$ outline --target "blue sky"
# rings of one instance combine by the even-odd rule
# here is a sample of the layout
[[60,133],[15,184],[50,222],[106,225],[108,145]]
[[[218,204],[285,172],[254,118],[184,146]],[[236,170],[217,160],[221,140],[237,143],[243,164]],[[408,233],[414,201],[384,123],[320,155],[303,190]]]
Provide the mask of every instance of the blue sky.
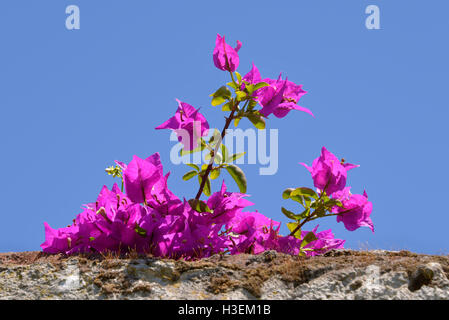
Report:
[[[200,108],[212,126],[222,128],[223,113],[210,105],[209,94],[228,80],[227,74],[215,68],[211,59],[216,33],[225,34],[229,43],[242,42],[239,71],[244,75],[255,62],[264,77],[275,78],[281,71],[292,81],[302,84],[307,92],[300,104],[314,111],[315,119],[302,112],[292,112],[284,119],[270,118],[267,128],[279,129],[279,170],[275,176],[259,176],[259,165],[243,165],[248,179],[248,192],[258,211],[285,224],[287,220],[280,212],[280,206],[295,207],[280,196],[285,187],[313,185],[309,174],[298,162],[310,163],[318,156],[322,146],[360,167],[349,172],[348,182],[354,193],[367,192],[374,207],[372,217],[376,231],[373,235],[367,227],[350,233],[333,218],[320,222],[320,231],[331,227],[336,236],[347,240],[346,248],[404,249],[425,253],[449,253],[449,211],[447,205],[448,121],[449,26],[447,1],[374,0],[368,1],[303,0],[285,1],[122,1],[53,0],[39,1],[5,0],[0,3],[0,146],[2,177],[0,184],[0,252],[38,250],[44,239],[44,220],[54,227],[62,227],[71,223],[83,204],[94,201],[103,184],[111,186],[114,180],[103,172],[116,159],[129,162],[134,154],[143,158],[159,151],[166,171],[172,171],[168,186],[180,197],[193,198],[198,187],[193,183],[180,180],[187,168],[170,164],[170,132],[153,129],[174,114],[176,97]],[[367,30],[365,9],[370,3],[380,7],[381,30]],[[81,30],[67,30],[65,8],[73,4],[80,6]],[[229,177],[225,177],[230,189],[238,190]],[[248,121],[241,121],[243,128],[250,127]]]

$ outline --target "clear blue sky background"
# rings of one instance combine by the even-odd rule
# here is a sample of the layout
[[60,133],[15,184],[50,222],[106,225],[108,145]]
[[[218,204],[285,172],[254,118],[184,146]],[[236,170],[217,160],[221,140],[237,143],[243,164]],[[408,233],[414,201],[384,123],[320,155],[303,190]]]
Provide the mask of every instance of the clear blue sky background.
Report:
[[[449,19],[449,2],[444,0],[348,1],[325,0],[263,1],[166,1],[43,0],[39,1],[3,0],[0,4],[0,165],[1,169],[0,194],[0,252],[38,250],[44,239],[44,220],[54,227],[62,227],[71,223],[83,203],[94,201],[103,184],[112,185],[113,179],[105,175],[104,169],[116,159],[128,162],[134,154],[144,157],[159,151],[166,169],[173,172],[168,184],[179,197],[193,197],[197,188],[193,181],[185,182],[181,179],[186,167],[171,165],[169,158],[170,147],[169,132],[153,130],[175,112],[175,97],[200,107],[212,126],[223,127],[223,113],[210,106],[209,94],[227,80],[227,74],[213,67],[212,56],[216,33],[224,34],[233,45],[237,39],[243,42],[239,72],[246,73],[254,60],[264,76],[274,78],[282,71],[292,81],[302,84],[309,93],[302,98],[302,105],[314,111],[315,119],[302,112],[292,112],[284,119],[272,118],[267,128],[279,128],[279,172],[273,176],[259,176],[257,164],[244,166],[249,181],[248,192],[257,209],[266,215],[286,223],[279,207],[293,208],[292,204],[281,198],[282,189],[293,186],[312,186],[310,175],[298,162],[312,163],[323,145],[336,155],[361,166],[350,172],[348,181],[354,193],[361,193],[365,187],[374,207],[372,217],[376,230],[374,235],[366,227],[351,233],[333,219],[321,222],[320,230],[331,227],[337,237],[346,239],[348,248],[405,249],[427,253],[449,253],[448,170],[448,131]],[[65,27],[65,7],[71,4],[79,5],[81,12],[81,30],[68,31]],[[365,7],[370,4],[379,5],[381,12],[381,30],[366,30],[365,25]],[[230,178],[225,177],[231,190],[238,191]],[[244,128],[251,125],[246,121],[241,121]]]

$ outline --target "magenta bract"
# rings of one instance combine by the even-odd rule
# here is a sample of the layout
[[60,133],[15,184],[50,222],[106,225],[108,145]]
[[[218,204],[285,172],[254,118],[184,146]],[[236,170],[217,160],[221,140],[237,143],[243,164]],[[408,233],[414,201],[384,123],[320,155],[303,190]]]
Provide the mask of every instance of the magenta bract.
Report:
[[209,216],[213,223],[219,223],[223,224],[227,222],[235,216],[235,214],[245,207],[254,205],[253,203],[243,198],[249,195],[237,193],[226,192],[226,186],[224,180],[220,192],[215,193],[210,196],[207,202],[208,206],[213,210],[213,213]]
[[363,195],[351,194],[348,187],[341,191],[334,194],[333,197],[340,200],[344,207],[339,207],[335,206],[332,210],[332,212],[342,214],[337,216],[337,222],[342,222],[347,230],[352,231],[364,226],[369,227],[374,233],[374,227],[372,221],[370,217],[372,210],[372,203],[368,200],[368,196],[365,190]]
[[213,60],[216,67],[221,70],[226,71],[234,72],[238,68],[239,64],[239,59],[238,52],[242,45],[241,41],[237,41],[237,47],[233,48],[225,42],[225,36],[221,37],[218,33],[217,35],[215,47],[213,53]]
[[297,85],[289,80],[281,80],[281,74],[277,80],[269,79],[264,79],[261,81],[268,83],[269,85],[258,90],[257,96],[259,104],[263,107],[259,112],[266,117],[273,113],[277,118],[283,118],[292,110],[297,110],[306,112],[313,116],[313,113],[308,109],[297,105],[299,99],[307,92],[302,89],[302,85]]
[[184,146],[184,150],[194,150],[198,145],[198,139],[208,134],[209,125],[205,117],[196,109],[190,105],[177,99],[178,104],[178,108],[174,116],[156,128],[157,129],[170,129],[175,131],[178,137],[178,139]]
[[[259,71],[257,67],[256,67],[253,62],[252,67],[252,69],[242,78],[243,82],[241,86],[241,90],[244,90],[246,87],[245,81],[246,82],[252,85],[262,82],[261,76]],[[252,93],[253,97],[257,97],[261,91],[261,89],[259,89]]]
[[[313,249],[310,251],[306,251],[307,256],[314,256],[323,254],[328,251],[334,249],[342,249],[345,242],[345,240],[335,239],[331,229],[319,232],[316,232],[319,226],[317,226],[311,231],[316,235],[317,240],[313,241],[303,248],[309,249]],[[304,231],[301,233],[303,238],[308,234],[308,231]]]
[[333,234],[330,229],[325,231],[317,232],[318,226],[317,226],[311,231],[301,231],[301,239],[296,238],[292,236],[279,237],[278,242],[279,247],[278,251],[288,254],[294,255],[298,255],[300,252],[300,247],[302,242],[304,238],[309,232],[313,232],[317,239],[304,246],[305,250],[305,254],[308,256],[313,256],[323,254],[328,251],[334,249],[339,249],[343,248],[345,240],[335,239]]
[[124,184],[126,192],[131,201],[135,203],[142,203],[151,198],[151,192],[155,184],[161,179],[162,175],[161,171],[151,161],[142,159],[136,156],[134,156],[132,161],[128,165],[126,169],[123,173]]
[[299,163],[307,168],[312,175],[312,178],[314,182],[314,186],[320,190],[320,191],[325,190],[328,195],[332,194],[337,191],[343,190],[346,185],[347,171],[358,166],[347,163],[348,164],[341,163],[341,161],[324,147],[322,147],[321,155],[314,160],[311,167],[303,163]]

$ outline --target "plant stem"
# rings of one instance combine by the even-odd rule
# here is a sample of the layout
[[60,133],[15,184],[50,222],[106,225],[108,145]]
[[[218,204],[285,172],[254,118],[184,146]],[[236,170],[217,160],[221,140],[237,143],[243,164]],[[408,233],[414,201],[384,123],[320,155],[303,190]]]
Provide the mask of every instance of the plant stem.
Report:
[[231,77],[234,84],[237,85],[238,85],[236,81],[235,80],[233,73],[234,72],[230,72]]
[[[327,214],[321,217],[324,217],[322,218],[327,217],[334,216],[338,216],[350,211],[351,210],[348,210],[344,211],[340,213]],[[312,218],[307,221],[308,222],[310,222],[319,218],[319,217],[316,216]]]
[[[306,222],[310,222],[320,217],[314,217],[315,210],[311,215],[304,220],[301,224],[297,226],[293,232],[291,232],[290,236],[293,236]],[[349,209],[339,213],[335,213],[329,214],[322,216],[323,217],[338,216],[348,212],[352,210],[353,209]]]
[[213,155],[210,160],[209,164],[204,174],[203,176],[202,174],[201,184],[195,199],[198,200],[200,199],[202,193],[209,175],[212,169],[215,158],[218,152],[222,142],[226,134],[226,131],[231,123],[233,119],[235,111],[236,111],[239,104],[238,100],[233,106],[230,116],[226,119],[225,125],[221,133],[221,138],[217,143],[214,150]]
[[288,235],[290,236],[294,236],[295,233],[299,230],[300,230],[303,225],[308,222],[311,221],[312,216],[314,215],[315,211],[310,215],[300,224]]
[[[313,218],[316,211],[316,210],[312,213],[300,224],[291,232],[289,236],[294,236],[295,233],[299,230],[300,230],[303,225],[308,222],[313,220],[315,220],[311,218]],[[317,202],[320,201],[323,195],[324,194],[327,187],[327,184],[321,193],[319,197],[317,201]]]

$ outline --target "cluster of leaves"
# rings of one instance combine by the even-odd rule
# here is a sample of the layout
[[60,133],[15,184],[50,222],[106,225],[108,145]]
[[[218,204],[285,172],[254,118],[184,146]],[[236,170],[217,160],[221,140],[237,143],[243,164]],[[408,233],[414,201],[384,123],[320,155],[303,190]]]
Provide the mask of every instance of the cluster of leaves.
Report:
[[[242,76],[236,71],[235,74],[237,79],[227,83],[227,86],[221,86],[218,90],[211,94],[212,100],[211,102],[212,106],[218,106],[222,105],[222,111],[227,112],[232,112],[234,106],[236,106],[236,112],[233,117],[234,126],[237,127],[241,119],[246,118],[258,129],[265,129],[266,125],[265,117],[257,110],[254,108],[257,106],[258,102],[253,94],[258,90],[269,85],[268,83],[262,81],[252,85],[250,82],[243,80]],[[234,95],[233,97],[231,90],[228,88],[234,89]],[[240,103],[245,104],[240,108]]]
[[346,187],[347,171],[358,166],[350,164],[345,164],[343,159],[340,161],[323,146],[321,156],[315,159],[311,168],[303,164],[310,172],[318,191],[304,187],[286,189],[281,196],[285,199],[289,199],[299,204],[302,208],[301,212],[295,213],[283,207],[281,209],[282,213],[288,218],[294,221],[286,224],[294,237],[301,238],[301,228],[307,223],[317,219],[332,216],[337,216],[337,222],[343,221],[347,229],[351,231],[363,226],[369,226],[374,233],[373,225],[370,216],[372,209],[372,204],[368,200],[366,192],[362,195],[354,195],[350,193],[350,187]]

